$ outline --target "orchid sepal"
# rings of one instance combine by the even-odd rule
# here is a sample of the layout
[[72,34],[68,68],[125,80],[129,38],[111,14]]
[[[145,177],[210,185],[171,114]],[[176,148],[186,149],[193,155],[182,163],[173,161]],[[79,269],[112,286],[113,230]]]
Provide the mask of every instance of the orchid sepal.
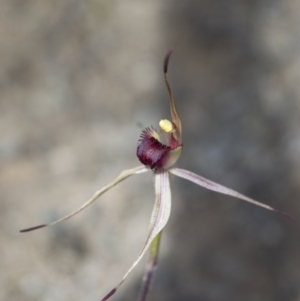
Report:
[[276,212],[294,221],[296,219],[292,216],[283,211],[281,211],[263,203],[259,202],[240,193],[236,191],[221,185],[205,178],[201,176],[190,171],[178,168],[170,168],[169,172],[177,176],[194,183],[207,189],[227,195],[232,196],[239,199],[250,203],[268,210]]
[[171,193],[169,179],[169,172],[161,169],[154,172],[154,181],[155,193],[156,197],[150,221],[149,231],[146,240],[142,249],[139,255],[123,277],[120,283],[107,294],[101,301],[106,301],[111,296],[115,293],[138,263],[144,255],[155,238],[162,230],[165,226],[169,218],[171,209]]
[[165,57],[163,67],[165,83],[168,91],[170,103],[170,108],[172,120],[175,129],[174,130],[174,137],[178,142],[180,145],[182,142],[182,130],[181,121],[178,114],[177,107],[175,101],[167,76],[169,60],[173,52],[173,51],[172,47],[167,53]]
[[143,165],[140,165],[140,166],[122,171],[119,175],[106,185],[97,191],[95,193],[92,197],[81,206],[77,209],[69,214],[55,221],[49,223],[43,224],[28,228],[20,230],[20,232],[27,232],[54,225],[61,222],[66,220],[72,217],[80,212],[95,201],[103,194],[110,189],[122,181],[135,174],[138,174],[143,173],[148,171],[149,169]]

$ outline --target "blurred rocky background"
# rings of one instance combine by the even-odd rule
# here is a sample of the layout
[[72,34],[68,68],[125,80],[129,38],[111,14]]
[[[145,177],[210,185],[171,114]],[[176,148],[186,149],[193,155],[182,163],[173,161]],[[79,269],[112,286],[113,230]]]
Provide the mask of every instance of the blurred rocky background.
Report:
[[[162,73],[163,58],[170,45],[175,48],[169,70],[169,76],[183,124],[184,152],[178,164],[211,179],[294,215],[299,221],[294,223],[280,216],[229,197],[207,191],[183,180],[172,179],[173,206],[171,218],[164,232],[159,267],[149,300],[179,301],[300,301],[300,295],[300,86],[300,2],[293,0],[188,0],[184,1],[92,0],[2,0],[0,4],[0,287],[0,300],[21,301],[98,301],[120,280],[139,252],[145,240],[154,198],[151,173],[133,177],[116,187],[79,215],[59,225],[27,234],[19,234],[20,229],[56,219],[76,208],[122,170],[139,164],[135,154],[137,141],[143,126],[156,126],[161,118],[169,118],[168,99]],[[139,290],[146,257],[111,300],[135,300]]]

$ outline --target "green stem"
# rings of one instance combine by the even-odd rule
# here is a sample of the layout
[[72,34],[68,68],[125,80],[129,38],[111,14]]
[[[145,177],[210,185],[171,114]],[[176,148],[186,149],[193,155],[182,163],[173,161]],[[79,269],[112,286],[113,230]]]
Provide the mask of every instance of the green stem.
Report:
[[158,233],[152,242],[149,249],[150,249],[150,254],[148,262],[146,266],[146,269],[144,274],[142,287],[138,298],[138,301],[146,301],[147,297],[149,293],[151,282],[153,278],[157,265],[158,261],[159,250],[161,235],[162,235],[162,231]]

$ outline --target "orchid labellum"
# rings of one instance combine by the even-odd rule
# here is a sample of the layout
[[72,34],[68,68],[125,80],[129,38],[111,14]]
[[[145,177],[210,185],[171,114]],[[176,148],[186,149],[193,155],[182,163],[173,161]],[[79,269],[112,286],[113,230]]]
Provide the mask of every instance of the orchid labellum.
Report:
[[114,179],[95,193],[91,198],[75,211],[56,221],[21,230],[20,232],[26,232],[53,225],[65,220],[73,216],[91,204],[104,193],[119,183],[132,175],[144,173],[149,171],[153,173],[155,193],[156,197],[152,214],[150,221],[149,231],[144,245],[138,256],[121,280],[101,301],[106,301],[115,293],[138,263],[149,248],[150,250],[150,255],[145,274],[143,286],[138,300],[145,301],[148,294],[150,284],[157,262],[161,234],[169,218],[171,209],[171,193],[169,179],[170,173],[210,190],[229,195],[269,210],[277,212],[291,219],[294,218],[286,213],[254,200],[233,190],[211,181],[190,171],[173,167],[180,156],[183,148],[182,141],[182,129],[175,102],[167,77],[168,65],[172,50],[169,50],[165,57],[163,66],[165,83],[169,94],[170,102],[171,120],[164,119],[159,122],[159,131],[152,127],[148,127],[142,131],[138,144],[137,151],[137,156],[143,165],[123,171]]

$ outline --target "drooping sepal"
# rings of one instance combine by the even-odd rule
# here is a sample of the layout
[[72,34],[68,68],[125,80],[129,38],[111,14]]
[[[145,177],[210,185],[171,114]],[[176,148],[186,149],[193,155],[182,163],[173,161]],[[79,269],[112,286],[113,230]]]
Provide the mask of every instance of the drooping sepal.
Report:
[[124,170],[113,180],[99,190],[87,201],[81,206],[77,209],[69,214],[55,221],[45,224],[43,224],[28,228],[20,230],[20,232],[27,232],[54,225],[61,222],[66,220],[72,217],[80,212],[95,201],[103,194],[119,183],[132,175],[146,172],[149,170],[144,166],[138,166],[138,167],[126,170]]
[[[119,284],[114,287],[101,301],[107,301],[119,288],[123,283],[127,277],[140,261],[150,246],[150,256],[154,261],[154,265],[157,260],[160,234],[163,229],[167,223],[170,215],[171,207],[171,193],[169,179],[169,172],[162,170],[158,170],[154,172],[154,176],[155,196],[156,194],[155,202],[151,216],[148,235],[144,245],[140,253],[136,259],[123,277]],[[153,240],[155,242],[152,244]]]

